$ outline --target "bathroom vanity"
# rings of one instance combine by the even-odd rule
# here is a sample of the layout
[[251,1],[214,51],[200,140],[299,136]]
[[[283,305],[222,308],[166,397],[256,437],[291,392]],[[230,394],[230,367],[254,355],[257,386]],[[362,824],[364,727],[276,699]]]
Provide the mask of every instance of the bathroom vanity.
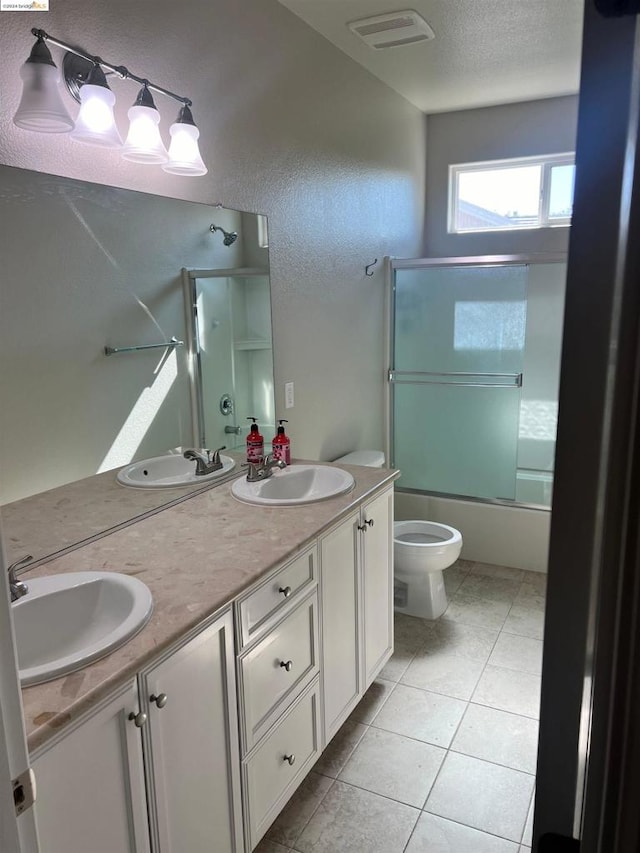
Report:
[[120,571],[140,577],[153,592],[154,615],[140,634],[109,656],[61,679],[22,690],[27,734],[38,787],[36,810],[42,853],[118,853],[126,851],[245,853],[252,851],[393,652],[393,483],[396,471],[350,466],[356,482],[353,491],[328,500],[294,507],[264,508],[236,502],[226,482],[36,568],[34,575],[93,569]]

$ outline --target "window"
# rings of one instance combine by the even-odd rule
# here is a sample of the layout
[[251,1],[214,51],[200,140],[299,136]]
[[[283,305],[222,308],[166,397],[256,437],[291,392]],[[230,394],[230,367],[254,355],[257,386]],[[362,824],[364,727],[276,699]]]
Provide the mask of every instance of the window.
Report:
[[549,156],[453,165],[449,167],[449,233],[525,229],[571,225],[575,171],[575,154],[561,154]]

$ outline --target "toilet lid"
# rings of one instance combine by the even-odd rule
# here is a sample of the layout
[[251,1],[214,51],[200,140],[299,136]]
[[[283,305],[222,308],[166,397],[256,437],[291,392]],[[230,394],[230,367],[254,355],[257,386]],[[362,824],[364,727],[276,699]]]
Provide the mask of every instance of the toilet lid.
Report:
[[370,467],[383,467],[385,463],[385,457],[383,452],[375,450],[362,450],[349,453],[335,460],[334,463],[339,463],[355,465],[360,465]]

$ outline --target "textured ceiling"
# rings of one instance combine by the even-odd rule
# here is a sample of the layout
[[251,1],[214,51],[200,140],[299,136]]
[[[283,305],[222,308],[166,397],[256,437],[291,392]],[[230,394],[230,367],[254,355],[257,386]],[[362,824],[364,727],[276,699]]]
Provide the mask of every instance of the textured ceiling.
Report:
[[[426,113],[431,113],[558,96],[578,92],[579,79],[583,0],[407,0],[406,4],[401,0],[279,0],[288,8],[353,59]],[[362,18],[411,8],[423,16],[435,32],[435,39],[424,43],[381,50],[371,49],[348,29],[347,23]]]

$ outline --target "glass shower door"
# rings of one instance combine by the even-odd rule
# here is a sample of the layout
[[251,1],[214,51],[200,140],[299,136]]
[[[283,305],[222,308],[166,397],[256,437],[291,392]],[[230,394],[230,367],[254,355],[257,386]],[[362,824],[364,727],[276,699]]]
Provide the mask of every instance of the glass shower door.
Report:
[[432,266],[395,270],[391,383],[393,420],[392,441],[393,464],[402,471],[399,487],[459,496],[514,500],[516,495],[518,431],[526,318],[527,265],[475,266]]

